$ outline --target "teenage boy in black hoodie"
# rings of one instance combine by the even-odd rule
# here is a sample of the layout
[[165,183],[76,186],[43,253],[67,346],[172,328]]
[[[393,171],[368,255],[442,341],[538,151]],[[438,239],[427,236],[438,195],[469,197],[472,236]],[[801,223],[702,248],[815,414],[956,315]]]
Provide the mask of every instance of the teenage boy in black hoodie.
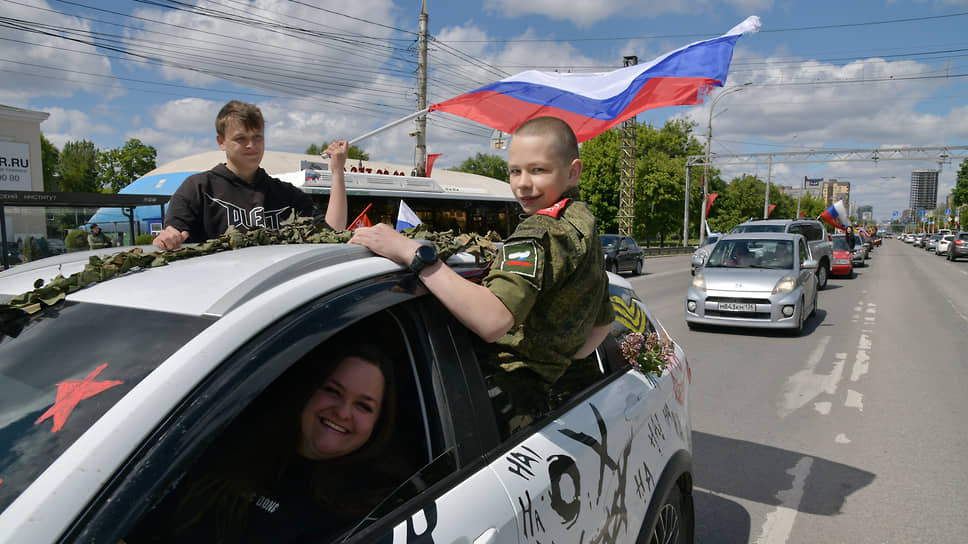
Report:
[[[260,166],[264,153],[264,118],[256,105],[232,100],[222,108],[215,121],[217,142],[226,155],[226,162],[206,171],[187,177],[171,198],[165,220],[165,228],[152,243],[163,251],[177,249],[183,242],[201,242],[221,236],[231,225],[243,231],[259,227],[277,228],[294,211],[300,216],[315,217],[319,215],[310,196],[297,187],[269,176]],[[335,230],[345,230],[347,209],[344,174],[344,167],[348,149],[348,141],[335,141],[325,150],[331,158],[332,185],[325,217],[326,224]]]

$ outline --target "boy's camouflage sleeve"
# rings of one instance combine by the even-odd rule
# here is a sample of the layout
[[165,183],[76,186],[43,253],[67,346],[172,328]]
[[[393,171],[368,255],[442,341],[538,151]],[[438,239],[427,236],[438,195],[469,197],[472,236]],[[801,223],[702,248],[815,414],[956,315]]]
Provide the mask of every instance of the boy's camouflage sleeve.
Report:
[[523,322],[533,307],[541,290],[546,262],[546,254],[541,242],[535,239],[518,239],[507,242],[500,250],[489,274],[483,281],[483,285],[502,301],[514,317],[515,325]]
[[[597,326],[610,325],[615,319],[615,314],[611,303],[609,290],[606,287],[599,312],[595,320],[594,325]],[[607,284],[607,274],[604,280]]]

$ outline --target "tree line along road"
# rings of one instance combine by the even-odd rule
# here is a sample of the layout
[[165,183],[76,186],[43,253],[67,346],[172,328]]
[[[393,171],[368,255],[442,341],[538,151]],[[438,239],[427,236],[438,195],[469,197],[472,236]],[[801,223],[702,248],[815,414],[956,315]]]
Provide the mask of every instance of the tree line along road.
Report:
[[968,261],[953,262],[890,238],[852,279],[832,277],[826,290],[819,292],[819,309],[799,338],[780,332],[737,329],[688,330],[683,319],[684,296],[691,279],[688,255],[647,259],[644,275],[627,279],[686,352],[693,370],[692,410],[695,473],[696,543],[962,543],[968,538],[968,341]]

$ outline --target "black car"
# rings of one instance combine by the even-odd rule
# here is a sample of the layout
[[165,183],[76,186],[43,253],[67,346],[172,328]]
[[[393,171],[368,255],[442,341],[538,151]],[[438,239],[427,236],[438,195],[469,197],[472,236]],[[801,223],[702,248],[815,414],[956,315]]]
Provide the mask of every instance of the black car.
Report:
[[602,234],[601,239],[604,253],[606,269],[614,273],[631,272],[636,275],[640,275],[643,271],[644,265],[644,251],[631,237],[613,234]]

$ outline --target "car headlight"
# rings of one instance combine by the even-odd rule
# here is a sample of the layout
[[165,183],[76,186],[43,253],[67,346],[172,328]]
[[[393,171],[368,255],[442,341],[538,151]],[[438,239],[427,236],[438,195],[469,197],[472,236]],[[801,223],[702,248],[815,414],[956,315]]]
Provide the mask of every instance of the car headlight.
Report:
[[778,281],[773,290],[772,293],[775,294],[785,293],[793,291],[796,287],[796,278],[792,276],[784,276]]
[[697,273],[693,278],[692,282],[692,286],[696,289],[705,293],[706,289],[706,285],[704,277],[701,273]]

